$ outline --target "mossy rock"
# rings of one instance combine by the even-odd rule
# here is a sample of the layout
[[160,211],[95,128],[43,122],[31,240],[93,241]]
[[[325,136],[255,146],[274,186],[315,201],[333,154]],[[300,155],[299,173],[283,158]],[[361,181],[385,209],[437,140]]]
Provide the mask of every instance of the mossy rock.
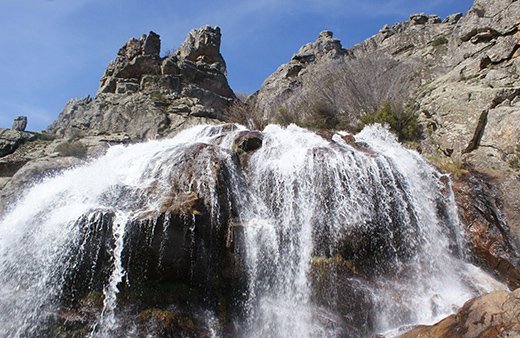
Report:
[[199,323],[199,321],[190,314],[180,311],[172,311],[167,309],[151,308],[140,312],[137,318],[137,323],[140,333],[144,335],[152,335],[155,337],[198,337],[203,336],[203,323]]

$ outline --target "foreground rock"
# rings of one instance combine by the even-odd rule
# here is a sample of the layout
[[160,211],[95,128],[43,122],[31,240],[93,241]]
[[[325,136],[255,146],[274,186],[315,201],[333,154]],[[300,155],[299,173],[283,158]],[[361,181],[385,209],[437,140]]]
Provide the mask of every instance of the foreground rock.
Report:
[[512,292],[500,291],[491,293],[471,300],[465,303],[458,313],[450,316],[436,324],[431,326],[420,326],[400,336],[400,338],[435,338],[440,337],[463,338],[486,337],[486,338],[505,337],[520,337],[520,288]]

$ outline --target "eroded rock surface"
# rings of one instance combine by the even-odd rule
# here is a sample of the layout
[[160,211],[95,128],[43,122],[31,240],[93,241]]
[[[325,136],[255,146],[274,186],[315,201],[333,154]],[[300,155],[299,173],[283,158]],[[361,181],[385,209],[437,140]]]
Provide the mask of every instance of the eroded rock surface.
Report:
[[[454,14],[442,20],[434,15],[412,14],[408,21],[384,26],[376,35],[346,50],[330,32],[322,32],[315,42],[303,46],[288,63],[283,65],[265,81],[260,90],[250,97],[248,102],[253,112],[265,122],[296,123],[313,128],[352,129],[358,124],[360,115],[374,111],[388,102],[414,112],[418,117],[423,134],[419,142],[423,154],[433,159],[434,164],[448,160],[459,164],[475,175],[465,175],[466,182],[457,186],[473,186],[471,180],[485,179],[483,185],[490,184],[497,190],[493,196],[489,189],[478,189],[481,197],[467,191],[456,195],[463,210],[474,209],[473,215],[480,213],[482,219],[488,218],[485,229],[511,237],[507,256],[517,262],[520,239],[520,53],[520,16],[520,2],[512,0],[489,1],[476,0],[466,15]],[[489,217],[484,210],[478,211],[478,198],[493,202],[500,214],[501,219]],[[487,268],[493,270],[500,264],[494,259],[500,256],[495,246],[487,244]],[[482,223],[466,213],[463,217],[470,228]],[[514,275],[519,275],[518,264],[511,262],[515,269]],[[473,202],[472,208],[465,208]]]
[[520,288],[513,292],[501,291],[490,293],[466,302],[456,315],[452,315],[432,326],[420,326],[398,337],[401,338],[435,338],[439,337],[468,338],[485,337],[489,338],[508,337],[520,337]]
[[131,139],[138,140],[151,139],[173,134],[194,124],[213,123],[223,119],[226,110],[236,97],[227,82],[225,62],[220,53],[221,29],[204,26],[190,32],[178,51],[164,57],[160,56],[160,36],[153,32],[136,39],[131,39],[120,49],[115,60],[108,66],[102,78],[96,97],[70,101],[54,123],[49,127],[49,131],[60,136],[94,135],[105,133],[125,132]]

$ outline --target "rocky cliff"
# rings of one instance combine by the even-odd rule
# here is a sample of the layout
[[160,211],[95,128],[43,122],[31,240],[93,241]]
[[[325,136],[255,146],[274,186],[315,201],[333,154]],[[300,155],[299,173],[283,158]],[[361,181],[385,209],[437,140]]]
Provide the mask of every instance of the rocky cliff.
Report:
[[114,61],[110,63],[105,71],[95,98],[74,99],[67,103],[55,122],[44,133],[33,133],[7,129],[0,129],[0,210],[16,197],[21,188],[48,175],[80,163],[86,159],[102,155],[111,144],[126,143],[171,136],[193,125],[221,123],[228,108],[236,98],[226,79],[226,64],[220,52],[221,35],[219,27],[204,26],[190,31],[179,49],[164,57],[160,56],[161,38],[154,32],[129,40],[118,52]]
[[488,1],[476,0],[467,13],[451,15],[442,20],[435,15],[413,14],[408,21],[382,27],[378,34],[346,50],[331,32],[321,32],[316,41],[301,47],[287,64],[280,66],[248,100],[251,110],[261,125],[269,122],[286,123],[292,122],[314,128],[340,128],[355,129],[364,115],[372,113],[387,102],[413,114],[421,126],[422,134],[416,146],[441,169],[454,172],[455,187],[461,215],[466,224],[474,254],[490,269],[507,273],[517,287],[520,280],[519,244],[520,240],[520,83],[520,16],[520,2],[513,0]]
[[453,15],[442,21],[439,17],[418,14],[410,16],[410,21],[383,27],[380,32],[371,38],[349,49],[344,49],[339,40],[334,39],[332,32],[322,32],[316,41],[303,46],[288,63],[278,68],[276,72],[266,79],[259,91],[252,96],[249,101],[254,111],[267,121],[277,121],[284,118],[283,113],[300,122],[312,123],[317,110],[325,110],[345,126],[355,127],[361,114],[375,110],[385,101],[404,103],[421,83],[434,79],[449,68],[448,50],[446,46],[447,40],[452,34],[461,15]]
[[131,39],[120,49],[115,60],[108,66],[101,80],[96,97],[70,101],[52,125],[48,128],[48,132],[61,136],[95,135],[120,132],[126,134],[132,139],[150,139],[173,134],[188,126],[204,123],[212,123],[223,119],[223,114],[236,97],[227,82],[225,62],[220,53],[221,32],[219,28],[205,26],[191,31],[182,45],[177,51],[164,57],[160,57],[160,36],[153,32],[136,39]]

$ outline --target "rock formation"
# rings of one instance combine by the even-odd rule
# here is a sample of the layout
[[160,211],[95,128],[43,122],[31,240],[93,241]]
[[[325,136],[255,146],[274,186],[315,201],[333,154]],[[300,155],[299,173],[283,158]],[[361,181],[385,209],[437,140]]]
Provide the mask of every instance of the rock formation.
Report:
[[8,155],[12,153],[17,149],[19,145],[28,140],[31,140],[35,138],[33,134],[28,133],[20,131],[13,129],[6,129],[2,128],[0,131],[0,157]]
[[431,326],[420,326],[398,337],[401,338],[435,338],[440,337],[463,338],[468,338],[485,337],[489,338],[508,337],[520,337],[520,288],[512,292],[500,291],[491,293],[468,301],[456,314],[450,316],[436,324]]
[[[520,266],[519,248],[520,240],[520,93],[520,32],[520,3],[512,0],[489,1],[477,0],[466,15],[454,14],[442,20],[434,15],[412,14],[409,21],[384,26],[377,34],[365,41],[345,50],[329,31],[321,33],[316,41],[302,47],[288,63],[280,66],[248,100],[251,110],[264,122],[295,123],[315,128],[355,128],[361,116],[374,111],[388,102],[411,111],[418,117],[423,133],[420,143],[421,151],[436,164],[448,162],[457,163],[470,172],[455,183],[461,216],[466,222],[477,258],[490,270],[508,270],[514,285],[519,286]],[[494,201],[490,210],[475,201],[476,192],[487,202]],[[508,232],[514,236],[511,240],[506,239]],[[492,217],[487,212],[492,209],[496,211]],[[493,186],[494,192],[490,192],[489,185]],[[500,263],[504,258],[510,262]],[[482,246],[485,236],[487,244]]]
[[176,133],[180,130],[196,124],[217,122],[223,119],[225,111],[236,97],[226,81],[226,65],[219,51],[221,38],[220,28],[205,26],[191,31],[178,51],[164,57],[160,57],[160,36],[153,32],[136,39],[131,39],[120,49],[115,60],[108,66],[101,80],[96,97],[70,101],[48,131],[59,136],[93,135],[119,132],[126,133],[133,140],[151,139]]
[[266,121],[284,122],[288,114],[290,119],[311,126],[315,123],[315,115],[335,115],[336,123],[328,127],[335,127],[338,121],[347,127],[354,127],[363,113],[373,111],[385,101],[404,102],[418,86],[444,72],[447,68],[447,49],[444,42],[452,33],[460,14],[441,22],[437,16],[415,15],[411,16],[410,21],[389,26],[385,25],[377,35],[349,49],[344,49],[339,41],[334,39],[331,32],[322,32],[316,41],[303,46],[288,63],[278,68],[276,72],[266,79],[259,91],[248,100],[252,110]]
[[0,209],[16,196],[18,191],[32,180],[79,163],[85,158],[102,154],[109,144],[132,142],[169,136],[193,125],[221,123],[228,108],[236,98],[227,82],[225,61],[220,53],[221,32],[218,27],[203,26],[190,32],[178,51],[164,57],[160,56],[160,36],[153,32],[136,39],[131,39],[119,50],[115,59],[106,69],[95,98],[74,99],[68,102],[56,121],[44,133],[33,134],[15,130],[23,127],[23,119],[15,123],[12,130],[0,130]]
[[18,117],[14,119],[13,124],[11,129],[18,131],[25,131],[27,124],[27,117],[25,116],[18,116]]

